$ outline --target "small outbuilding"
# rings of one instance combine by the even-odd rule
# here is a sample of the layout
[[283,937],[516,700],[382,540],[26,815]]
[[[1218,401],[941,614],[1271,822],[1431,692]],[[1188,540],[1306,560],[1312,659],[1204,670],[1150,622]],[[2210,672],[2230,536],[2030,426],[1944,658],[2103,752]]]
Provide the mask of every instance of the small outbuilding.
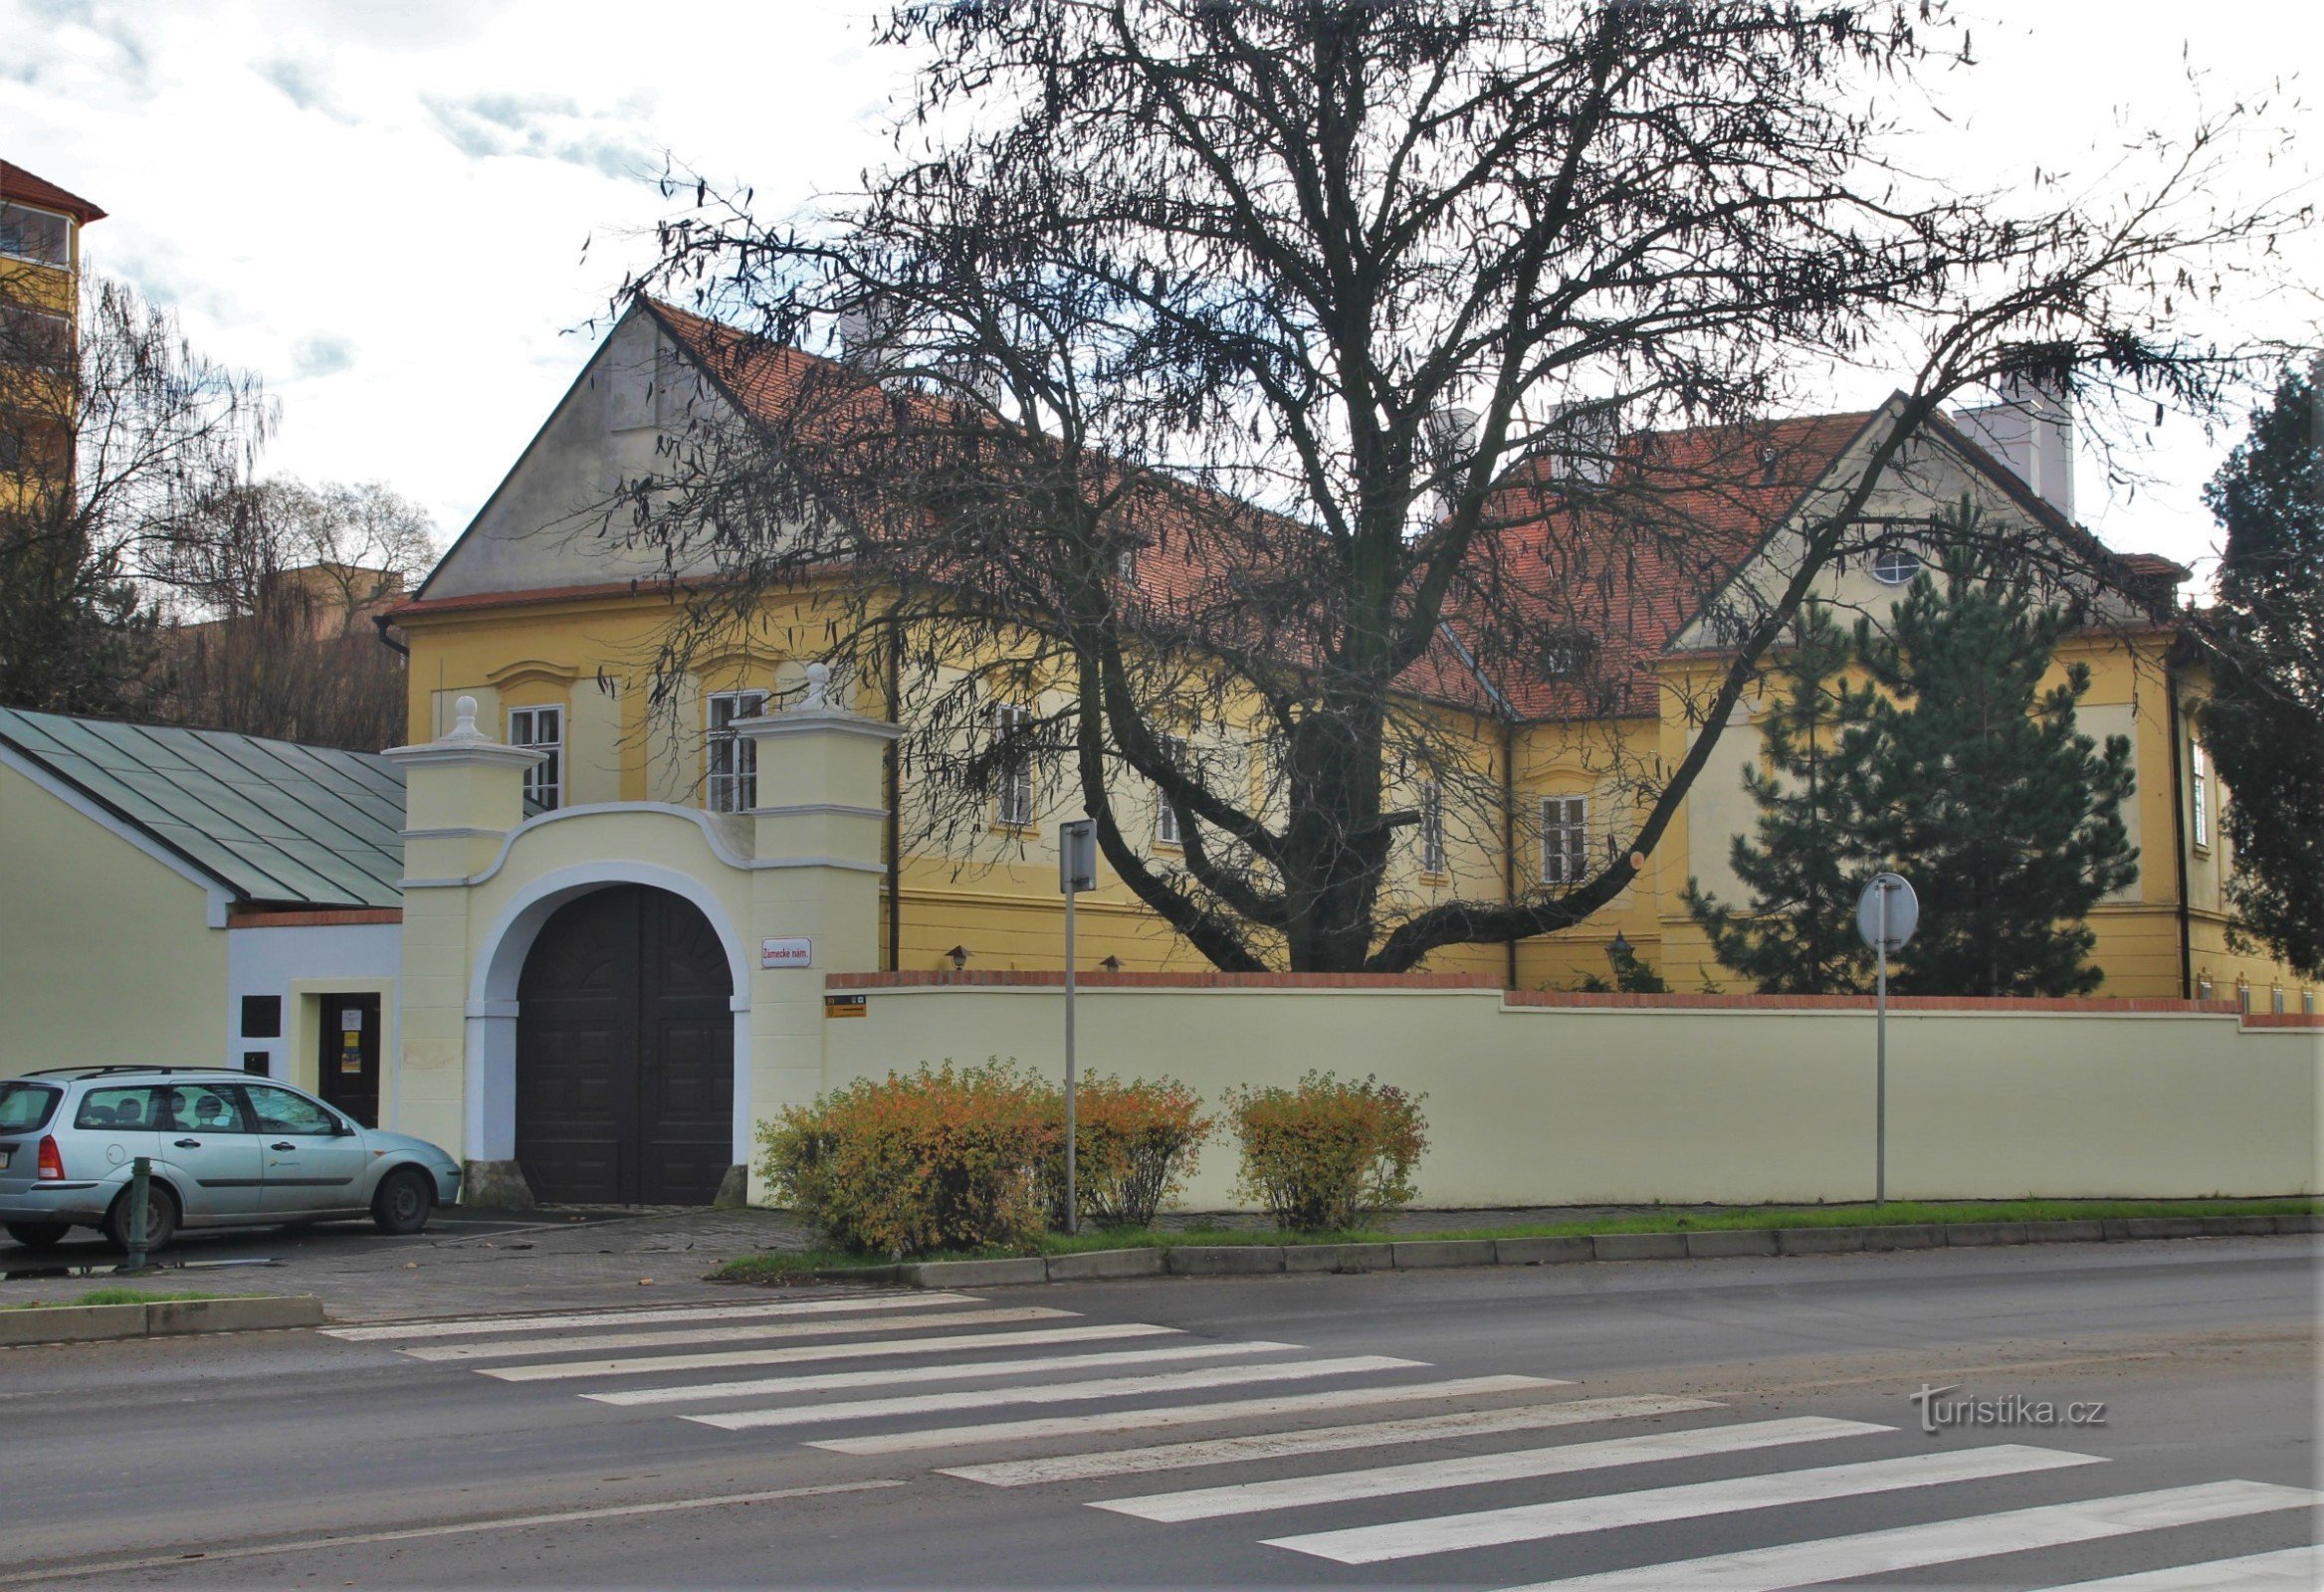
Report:
[[51,1067],[120,1062],[234,1067],[311,1089],[368,1125],[394,1113],[380,1097],[383,1056],[394,1055],[401,920],[403,770],[382,756],[231,733],[0,708],[0,1077]]

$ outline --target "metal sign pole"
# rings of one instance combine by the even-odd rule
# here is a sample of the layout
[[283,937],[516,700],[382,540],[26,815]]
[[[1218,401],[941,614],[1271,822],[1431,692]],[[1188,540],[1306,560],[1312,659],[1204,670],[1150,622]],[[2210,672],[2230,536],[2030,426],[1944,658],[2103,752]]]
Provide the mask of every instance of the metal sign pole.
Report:
[[1919,915],[1918,897],[1909,882],[1895,873],[1880,872],[1869,881],[1858,898],[1856,915],[1858,931],[1865,944],[1876,951],[1875,1199],[1885,1203],[1887,962],[1890,953],[1906,944],[1916,931]]
[[1078,1233],[1077,1124],[1078,1113],[1075,1042],[1076,992],[1076,896],[1097,886],[1095,822],[1085,819],[1065,823],[1059,829],[1060,887],[1065,898],[1065,1161],[1064,1186],[1066,1231],[1070,1235]]
[[1885,1202],[1885,1030],[1887,995],[1887,945],[1889,933],[1888,905],[1890,893],[1883,882],[1876,882],[1879,893],[1878,912],[1879,924],[1878,966],[1876,984],[1876,1204]]
[[1077,1100],[1075,1043],[1075,904],[1079,890],[1068,888],[1065,897],[1065,966],[1064,977],[1065,1005],[1065,1185],[1066,1229],[1069,1236],[1078,1232],[1078,1212],[1076,1170]]

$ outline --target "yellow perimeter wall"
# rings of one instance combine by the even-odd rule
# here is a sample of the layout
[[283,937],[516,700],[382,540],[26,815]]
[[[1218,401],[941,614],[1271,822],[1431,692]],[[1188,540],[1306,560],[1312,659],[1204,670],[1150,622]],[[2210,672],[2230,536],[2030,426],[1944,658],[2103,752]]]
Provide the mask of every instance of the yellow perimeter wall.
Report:
[[[1215,1108],[1230,1086],[1291,1084],[1313,1066],[1424,1093],[1431,1145],[1417,1172],[1421,1204],[1436,1207],[1869,1199],[1873,1184],[1873,1021],[1868,1011],[1507,1004],[1497,990],[1085,988],[1078,1009],[1078,1060],[1085,1071],[1185,1080]],[[2234,1014],[1954,1010],[1892,1013],[1889,1032],[1889,1195],[1894,1198],[2264,1196],[2319,1193],[2319,1083],[2324,1077],[2324,1028],[2242,1024]],[[825,1087],[933,1062],[1008,1058],[1061,1075],[1062,994],[1056,987],[884,987],[867,979],[864,1017],[825,1019]],[[1239,1156],[1223,1130],[1206,1148],[1180,1204],[1193,1211],[1245,1208],[1232,1186]]]

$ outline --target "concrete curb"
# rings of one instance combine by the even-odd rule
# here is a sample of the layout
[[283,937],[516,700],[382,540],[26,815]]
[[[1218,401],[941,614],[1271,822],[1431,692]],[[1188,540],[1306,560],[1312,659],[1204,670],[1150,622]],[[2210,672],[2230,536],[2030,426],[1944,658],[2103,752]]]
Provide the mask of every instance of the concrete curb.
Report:
[[312,1295],[162,1301],[105,1305],[67,1305],[0,1311],[0,1346],[92,1341],[318,1326],[325,1320],[320,1299]]
[[2318,1218],[2301,1215],[2190,1217],[1757,1229],[1725,1229],[1465,1240],[1420,1240],[1304,1246],[1235,1245],[1153,1247],[1005,1260],[918,1263],[816,1274],[823,1280],[895,1284],[924,1288],[981,1287],[1149,1277],[1358,1273],[1623,1261],[1789,1257],[2032,1244],[2316,1233]]

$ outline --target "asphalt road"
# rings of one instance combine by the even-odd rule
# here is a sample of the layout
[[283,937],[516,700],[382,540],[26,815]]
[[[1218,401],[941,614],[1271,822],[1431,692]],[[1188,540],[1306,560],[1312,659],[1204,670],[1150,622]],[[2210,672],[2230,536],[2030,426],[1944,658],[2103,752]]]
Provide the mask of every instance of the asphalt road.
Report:
[[[0,1586],[1526,1586],[1629,1569],[1640,1587],[1844,1584],[2036,1588],[2261,1555],[2223,1580],[2128,1582],[2129,1586],[2316,1585],[2316,1562],[2285,1557],[2315,1540],[2318,1255],[2312,1241],[2286,1238],[1335,1277],[1190,1280],[819,1299],[737,1290],[728,1305],[518,1321],[0,1350]],[[2007,1422],[1920,1430],[1921,1386],[1999,1404]],[[2035,1424],[2040,1402],[2104,1406],[2072,1427]]]

